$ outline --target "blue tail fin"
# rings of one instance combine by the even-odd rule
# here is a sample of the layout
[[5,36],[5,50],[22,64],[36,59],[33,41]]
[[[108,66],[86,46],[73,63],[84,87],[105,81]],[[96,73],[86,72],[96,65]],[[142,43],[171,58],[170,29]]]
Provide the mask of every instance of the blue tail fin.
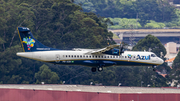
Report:
[[45,51],[56,50],[58,49],[51,48],[44,45],[34,38],[32,34],[29,29],[30,28],[22,27],[18,27],[17,29],[21,43],[22,47],[24,52],[28,52],[39,51]]

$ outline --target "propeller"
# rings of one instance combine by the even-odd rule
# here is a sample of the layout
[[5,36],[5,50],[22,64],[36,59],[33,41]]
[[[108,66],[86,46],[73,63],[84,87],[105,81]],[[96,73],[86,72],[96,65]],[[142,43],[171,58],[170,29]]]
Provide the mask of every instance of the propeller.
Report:
[[119,50],[119,54],[120,56],[123,52],[124,53],[125,50],[132,50],[133,47],[131,46],[126,45],[128,44],[122,43],[120,41]]
[[120,42],[119,49],[119,54],[120,56],[123,52],[124,54],[124,44]]
[[163,52],[160,52],[160,57],[163,58],[164,56]]

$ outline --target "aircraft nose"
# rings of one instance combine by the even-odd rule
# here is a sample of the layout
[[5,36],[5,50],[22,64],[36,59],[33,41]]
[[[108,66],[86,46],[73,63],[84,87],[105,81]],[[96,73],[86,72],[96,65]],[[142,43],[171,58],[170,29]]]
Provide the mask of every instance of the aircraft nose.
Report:
[[161,65],[162,64],[164,63],[164,60],[160,58],[159,60]]

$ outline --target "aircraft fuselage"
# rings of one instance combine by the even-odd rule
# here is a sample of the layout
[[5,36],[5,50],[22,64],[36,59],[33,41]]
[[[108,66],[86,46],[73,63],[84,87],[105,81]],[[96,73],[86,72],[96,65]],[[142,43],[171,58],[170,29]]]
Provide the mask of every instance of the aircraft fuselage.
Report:
[[[102,71],[103,67],[116,66],[114,65],[121,66],[154,66],[162,64],[164,61],[151,52],[133,51],[123,51],[123,47],[122,44],[118,45],[119,44],[110,45],[104,48],[98,49],[88,49],[76,48],[72,50],[61,50],[53,48],[48,47],[39,42],[38,40],[34,38],[34,37],[30,31],[30,29],[26,27],[18,27],[17,29],[21,44],[24,52],[18,52],[17,55],[23,57],[41,61],[55,64],[66,65],[81,65],[85,66],[92,67],[92,72],[95,72],[98,67],[98,71]],[[120,49],[116,49],[115,47],[118,47],[119,45]]]
[[18,52],[17,55],[19,56],[28,58],[41,61],[55,64],[66,65],[81,65],[85,66],[94,67],[101,66],[106,67],[115,65],[120,66],[153,66],[162,64],[164,61],[158,57],[154,57],[150,56],[154,53],[150,52],[126,51],[119,56],[120,55],[112,55],[104,54],[96,55],[88,54],[88,51],[82,51],[65,50],[61,51],[46,51],[28,52]]

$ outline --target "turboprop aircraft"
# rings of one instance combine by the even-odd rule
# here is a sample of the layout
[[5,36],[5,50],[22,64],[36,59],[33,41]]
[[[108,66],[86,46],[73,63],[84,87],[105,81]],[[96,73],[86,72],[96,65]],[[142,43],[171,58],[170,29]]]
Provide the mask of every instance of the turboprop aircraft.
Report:
[[89,49],[75,48],[71,50],[61,50],[48,47],[44,45],[34,38],[29,28],[23,27],[18,27],[17,29],[22,47],[24,52],[19,52],[18,51],[17,56],[19,56],[31,59],[50,63],[54,64],[67,65],[79,65],[91,67],[91,72],[95,72],[97,68],[98,71],[102,71],[104,67],[117,66],[152,66],[155,72],[155,68],[157,65],[161,65],[164,61],[160,58],[156,56],[153,52],[135,51],[123,51],[123,47],[121,45],[120,49],[114,48],[119,46],[119,44],[110,45],[104,48],[100,49]]

